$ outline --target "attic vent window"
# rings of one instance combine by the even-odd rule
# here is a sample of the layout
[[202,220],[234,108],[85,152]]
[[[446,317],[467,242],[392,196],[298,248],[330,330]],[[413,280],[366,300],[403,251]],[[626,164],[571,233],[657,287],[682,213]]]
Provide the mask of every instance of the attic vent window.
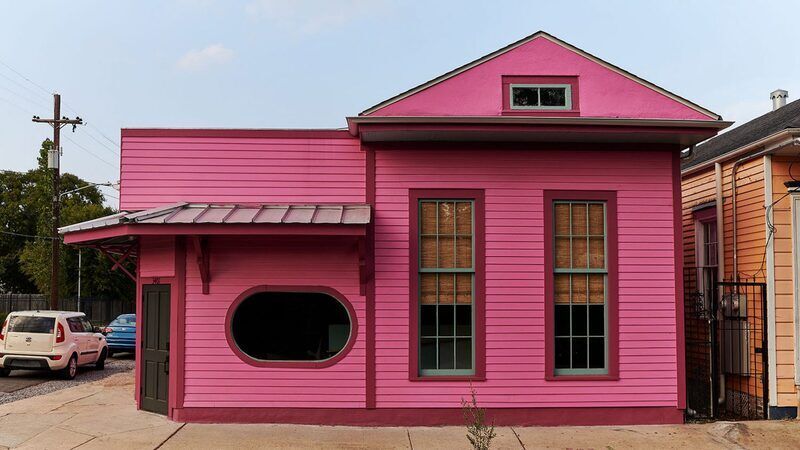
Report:
[[572,98],[571,85],[567,84],[510,84],[510,101],[511,109],[516,110],[572,110]]

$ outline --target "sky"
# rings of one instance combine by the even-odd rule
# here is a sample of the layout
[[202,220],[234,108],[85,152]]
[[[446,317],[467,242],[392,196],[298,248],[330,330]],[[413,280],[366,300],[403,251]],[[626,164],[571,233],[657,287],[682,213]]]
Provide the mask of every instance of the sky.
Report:
[[[795,48],[800,1],[548,1],[234,0],[54,1],[4,1],[0,22],[0,170],[26,170],[35,166],[40,142],[53,134],[48,125],[31,123],[31,115],[52,116],[52,91],[62,94],[63,115],[82,117],[88,125],[62,131],[62,169],[92,182],[116,181],[119,177],[119,134],[122,127],[304,128],[344,128],[346,117],[541,29],[740,124],[771,110],[769,93],[778,88],[789,90],[789,101],[800,97],[800,61]],[[104,188],[109,205],[116,205],[115,190]]]

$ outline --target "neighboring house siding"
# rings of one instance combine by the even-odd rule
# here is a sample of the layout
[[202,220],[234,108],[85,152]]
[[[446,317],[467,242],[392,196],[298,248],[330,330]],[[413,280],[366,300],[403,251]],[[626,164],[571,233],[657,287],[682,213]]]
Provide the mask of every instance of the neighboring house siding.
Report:
[[[756,158],[742,164],[738,167],[736,176],[737,194],[737,211],[736,209],[738,269],[740,281],[749,281],[766,282],[766,264],[764,260],[765,245],[764,186],[764,177],[763,158]],[[733,162],[723,165],[723,174],[724,218],[725,250],[726,278],[732,279],[733,257],[733,223],[731,219],[733,213],[732,206],[731,174]]]
[[696,248],[697,242],[695,234],[696,230],[695,225],[696,220],[693,211],[693,207],[715,201],[715,177],[714,168],[711,169],[686,177],[682,181],[682,216],[684,259],[684,265],[685,269],[690,269],[698,266],[698,261],[696,253]]
[[[738,166],[736,176],[737,208],[736,212],[738,265],[739,281],[766,283],[766,267],[765,252],[766,226],[764,212],[765,195],[763,158],[756,158]],[[695,226],[695,218],[692,210],[693,206],[716,200],[715,170],[713,166],[700,172],[683,177],[682,182],[684,261],[686,267],[697,266]],[[723,224],[724,264],[725,281],[733,281],[733,218],[731,178],[734,161],[722,163]],[[751,391],[763,389],[761,381],[752,376],[745,379],[729,375],[726,379],[728,389],[738,389],[749,385]],[[759,323],[768,319],[761,317],[761,311],[759,307],[753,313],[759,317]],[[761,364],[760,356],[757,356],[757,364]],[[750,342],[754,347],[757,342]]]
[[[469,383],[454,381],[409,381],[408,364],[409,278],[409,188],[485,189],[486,303],[486,381],[473,382],[482,407],[677,406],[675,261],[672,170],[670,152],[631,146],[631,151],[589,149],[585,150],[506,150],[495,147],[469,150],[455,146],[448,148],[421,145],[399,149],[376,149],[376,212],[375,216],[376,264],[376,325],[377,407],[460,407],[462,398],[469,396]],[[543,194],[543,190],[610,190],[618,192],[619,278],[619,381],[546,381],[544,370],[544,291]]]
[[[776,354],[778,406],[797,406],[797,398],[794,380],[794,319],[793,252],[791,197],[786,195],[787,189],[783,183],[791,179],[789,172],[789,164],[794,158],[772,156],[773,202],[777,202],[772,209],[775,230],[774,240],[776,327]],[[796,164],[791,168],[796,178],[800,173],[800,166]]]
[[264,137],[148,137],[130,136],[123,130],[122,141],[120,210],[140,210],[181,201],[208,203],[362,203],[365,199],[365,155],[360,149],[359,141],[343,131],[338,138],[269,137],[268,131]]
[[[325,238],[263,238],[248,236],[239,238],[211,238],[209,244],[212,271],[209,295],[203,295],[196,259],[191,246],[187,251],[186,271],[185,348],[185,395],[183,401],[184,407],[325,407],[364,408],[365,401],[365,298],[359,295],[358,257],[355,242]],[[226,341],[225,321],[228,308],[241,293],[258,285],[289,286],[324,286],[337,290],[352,304],[356,312],[359,329],[354,346],[342,360],[332,366],[323,368],[281,368],[255,367],[244,362],[236,356]]]

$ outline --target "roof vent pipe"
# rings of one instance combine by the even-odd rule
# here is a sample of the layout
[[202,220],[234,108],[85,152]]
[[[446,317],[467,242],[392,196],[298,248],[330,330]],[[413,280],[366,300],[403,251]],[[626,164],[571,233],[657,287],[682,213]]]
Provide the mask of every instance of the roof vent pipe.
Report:
[[774,111],[786,105],[786,100],[788,97],[788,91],[780,89],[773,91],[770,95],[773,105],[773,111]]

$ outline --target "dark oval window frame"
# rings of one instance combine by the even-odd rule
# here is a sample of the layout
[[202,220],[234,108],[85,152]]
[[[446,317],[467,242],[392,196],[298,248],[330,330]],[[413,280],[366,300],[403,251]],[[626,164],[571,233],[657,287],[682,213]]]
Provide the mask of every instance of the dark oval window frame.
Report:
[[[256,367],[291,368],[311,368],[318,369],[333,366],[346,357],[354,346],[358,335],[358,321],[355,309],[349,300],[342,294],[333,288],[322,286],[296,286],[259,285],[251,288],[241,293],[228,308],[225,320],[225,330],[226,340],[230,348],[238,358],[247,364]],[[350,320],[350,331],[347,342],[340,352],[327,359],[316,361],[264,360],[256,359],[243,352],[233,338],[232,323],[235,312],[243,301],[252,296],[263,292],[280,292],[325,294],[337,301],[345,308]]]

